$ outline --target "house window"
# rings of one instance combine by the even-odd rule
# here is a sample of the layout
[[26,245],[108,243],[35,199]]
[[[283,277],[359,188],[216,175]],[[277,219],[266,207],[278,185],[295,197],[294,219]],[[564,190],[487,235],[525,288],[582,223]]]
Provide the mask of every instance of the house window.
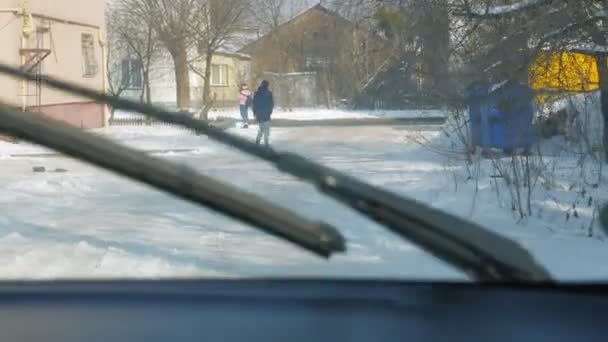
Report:
[[133,89],[141,89],[143,85],[142,76],[142,70],[143,68],[141,60],[133,58],[128,58],[123,60],[121,66],[122,72],[122,76],[121,78],[123,87]]
[[81,37],[82,50],[83,64],[83,77],[93,77],[97,75],[98,71],[98,65],[95,53],[95,40],[93,34],[84,33]]
[[211,70],[211,85],[214,86],[227,86],[229,85],[228,78],[228,65],[222,64],[213,64]]

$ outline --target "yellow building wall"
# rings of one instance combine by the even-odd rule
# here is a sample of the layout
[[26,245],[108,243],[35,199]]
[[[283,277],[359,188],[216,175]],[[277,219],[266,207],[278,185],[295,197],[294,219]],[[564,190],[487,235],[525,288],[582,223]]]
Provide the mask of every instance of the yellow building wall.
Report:
[[[243,67],[248,67],[249,61],[238,57],[220,54],[213,55],[212,64],[227,65],[228,81],[226,85],[211,85],[211,94],[216,96],[216,106],[236,106],[238,103],[239,88],[242,83],[247,83],[249,77],[248,73],[243,74],[241,71]],[[204,84],[202,78],[198,77],[195,83],[196,99],[202,102],[203,84]],[[200,66],[200,70],[204,70],[205,65],[204,61],[201,61]]]
[[599,78],[596,60],[593,56],[581,53],[569,52],[546,52],[538,55],[536,59],[532,62],[529,68],[529,82],[532,89],[538,92],[537,100],[540,104],[569,94],[593,91],[599,89]]

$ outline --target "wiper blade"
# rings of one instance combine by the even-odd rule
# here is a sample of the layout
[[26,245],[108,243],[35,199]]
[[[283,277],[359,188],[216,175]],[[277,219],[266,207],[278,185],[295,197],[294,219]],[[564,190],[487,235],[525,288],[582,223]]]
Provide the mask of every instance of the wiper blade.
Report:
[[5,105],[0,105],[0,131],[25,140],[52,148],[63,153],[147,184],[187,200],[203,205],[252,225],[260,228],[265,232],[289,241],[321,256],[328,257],[337,252],[345,251],[345,240],[336,229],[326,224],[310,221],[293,212],[275,205],[258,196],[245,192],[207,176],[203,175],[188,167],[150,156],[145,153],[118,144],[110,140],[41,116],[26,112],[16,111]]
[[[477,225],[412,200],[401,197],[294,154],[278,152],[260,147],[244,139],[213,128],[207,123],[182,114],[99,93],[70,83],[49,77],[43,76],[42,81],[48,86],[76,94],[99,102],[108,104],[117,109],[138,112],[163,122],[180,125],[206,135],[211,139],[231,146],[241,151],[265,160],[275,165],[278,169],[316,185],[318,189],[390,229],[406,239],[422,247],[438,258],[460,269],[474,279],[481,281],[520,282],[551,282],[551,276],[523,247],[512,241]],[[0,63],[0,72],[32,81],[41,79],[40,75],[34,75]]]

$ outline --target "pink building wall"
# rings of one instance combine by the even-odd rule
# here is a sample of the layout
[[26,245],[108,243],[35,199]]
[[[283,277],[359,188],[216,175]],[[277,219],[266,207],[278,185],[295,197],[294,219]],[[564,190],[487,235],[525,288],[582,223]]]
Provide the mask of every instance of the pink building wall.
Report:
[[53,105],[46,105],[39,107],[29,107],[28,110],[35,113],[40,113],[50,118],[61,121],[73,126],[86,129],[91,128],[97,128],[104,127],[105,123],[104,114],[104,106],[94,102],[77,102],[73,103],[65,103]]

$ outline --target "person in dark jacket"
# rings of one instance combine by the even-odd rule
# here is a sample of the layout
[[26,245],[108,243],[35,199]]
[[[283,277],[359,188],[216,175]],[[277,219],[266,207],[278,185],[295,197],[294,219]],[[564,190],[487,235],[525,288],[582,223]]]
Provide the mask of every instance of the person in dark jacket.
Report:
[[274,102],[273,95],[269,88],[269,82],[265,80],[260,85],[254,96],[253,103],[253,112],[259,126],[258,134],[256,140],[256,144],[260,144],[263,137],[266,148],[269,146],[271,123],[271,118],[274,107]]

